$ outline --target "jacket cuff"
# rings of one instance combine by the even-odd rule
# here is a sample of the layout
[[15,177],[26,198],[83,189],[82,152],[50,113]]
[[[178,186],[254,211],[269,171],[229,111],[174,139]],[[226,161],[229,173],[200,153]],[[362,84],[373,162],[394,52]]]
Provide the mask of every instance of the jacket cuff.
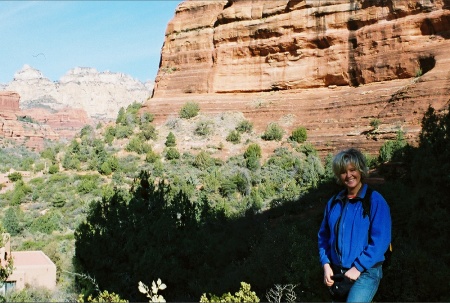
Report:
[[353,266],[359,271],[362,273],[364,270],[365,272],[365,268],[360,264],[358,263],[360,262],[354,262]]

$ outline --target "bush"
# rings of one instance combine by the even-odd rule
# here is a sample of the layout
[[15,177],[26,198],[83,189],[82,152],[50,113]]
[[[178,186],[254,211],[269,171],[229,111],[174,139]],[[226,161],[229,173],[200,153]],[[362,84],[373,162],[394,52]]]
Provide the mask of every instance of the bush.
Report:
[[53,212],[47,212],[47,213],[43,215],[38,217],[34,220],[30,226],[30,231],[35,232],[40,232],[46,234],[50,234],[54,231],[58,230],[60,228],[61,216],[60,216]]
[[98,187],[100,177],[97,175],[82,175],[84,176],[79,176],[80,181],[77,186],[77,189],[78,193],[87,193],[91,192]]
[[11,182],[15,182],[19,180],[22,180],[22,176],[21,173],[17,172],[14,172],[12,173],[7,176],[8,178]]
[[279,141],[282,139],[284,132],[284,130],[276,123],[270,123],[267,128],[264,134],[262,135],[262,139],[268,141],[273,141],[271,140]]
[[296,150],[306,155],[306,156],[313,155],[318,156],[318,153],[315,147],[310,143],[306,143],[304,144],[303,144],[297,149]]
[[210,121],[199,121],[201,122],[197,123],[195,131],[194,131],[196,135],[202,136],[206,136],[210,134],[212,131],[212,127],[211,129],[212,122]]
[[158,133],[156,129],[153,125],[149,123],[146,123],[141,125],[141,136],[146,140],[156,140],[158,135]]
[[261,148],[258,144],[254,143],[253,143],[249,145],[244,154],[244,158],[247,159],[253,157],[257,158],[261,158],[262,156],[262,152]]
[[52,205],[55,207],[59,208],[63,207],[66,203],[66,198],[63,194],[59,193],[58,193],[53,197],[52,201]]
[[180,158],[180,154],[177,149],[173,147],[170,147],[166,149],[166,153],[165,158],[168,160],[178,159]]
[[370,122],[370,126],[372,126],[374,130],[377,130],[378,129],[380,124],[381,124],[381,121],[378,119],[372,119]]
[[7,291],[5,296],[6,302],[51,302],[52,298],[50,290],[44,287],[31,286],[27,284],[25,288],[21,290],[17,290]]
[[219,297],[213,294],[209,294],[210,300],[205,293],[200,297],[200,302],[204,303],[211,302],[260,302],[260,300],[254,291],[251,291],[251,285],[245,282],[241,282],[241,288],[233,296],[228,292]]
[[306,141],[307,137],[307,131],[305,127],[298,127],[292,131],[292,133],[290,137],[291,140],[296,142],[298,143],[302,143]]
[[238,131],[233,130],[227,135],[226,140],[226,141],[231,142],[235,144],[239,143],[241,139],[240,134]]
[[55,174],[59,172],[59,165],[57,164],[52,164],[49,168],[48,172],[50,173],[48,174]]
[[144,114],[141,114],[140,120],[141,124],[145,124],[151,122],[153,122],[154,118],[154,115],[150,113],[146,112],[142,113]]
[[192,102],[187,102],[181,109],[179,113],[180,118],[189,119],[194,117],[198,115],[200,108],[198,103]]
[[100,168],[99,172],[103,175],[109,175],[113,172],[108,162],[104,162],[100,167]]
[[47,159],[52,161],[56,161],[56,156],[57,152],[53,148],[47,147],[47,148],[43,150],[40,154],[42,158]]
[[211,157],[210,154],[204,151],[202,151],[196,155],[194,162],[194,166],[195,166],[200,169],[208,168],[209,167],[214,165],[214,161]]
[[117,124],[116,127],[116,137],[117,139],[121,139],[130,137],[133,133],[133,129],[132,127],[127,125],[123,125]]
[[246,166],[249,170],[254,171],[255,171],[260,168],[261,165],[260,164],[259,158],[258,158],[254,156],[249,156],[251,157],[246,158]]
[[139,154],[144,154],[148,152],[151,148],[148,144],[142,141],[140,137],[135,136],[133,137],[132,137],[125,148],[127,151],[131,152],[135,152]]
[[381,147],[379,153],[379,161],[382,163],[390,161],[401,158],[401,155],[397,154],[402,152],[401,151],[407,144],[406,140],[404,139],[404,135],[402,131],[399,130],[397,133],[396,140],[394,141],[387,140]]
[[253,124],[247,120],[243,120],[237,125],[236,130],[241,133],[248,132],[246,133],[250,133],[251,132],[253,128]]
[[160,157],[156,152],[155,152],[151,150],[148,152],[147,152],[146,156],[145,161],[149,163],[154,163],[161,158]]

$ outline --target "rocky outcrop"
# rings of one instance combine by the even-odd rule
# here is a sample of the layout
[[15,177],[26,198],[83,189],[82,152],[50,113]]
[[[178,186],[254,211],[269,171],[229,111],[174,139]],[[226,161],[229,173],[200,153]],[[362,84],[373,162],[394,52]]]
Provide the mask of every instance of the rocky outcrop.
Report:
[[13,120],[16,118],[15,115],[20,109],[19,108],[19,104],[20,96],[16,92],[8,91],[0,91],[0,118],[6,119],[9,120]]
[[83,126],[94,123],[87,115],[83,109],[79,109],[65,108],[58,111],[50,111],[49,109],[37,108],[21,110],[19,106],[20,95],[16,92],[8,91],[4,91],[0,93],[0,141],[7,139],[13,140],[28,147],[40,150],[44,147],[44,140],[48,140],[71,139]]
[[39,71],[33,68],[28,65],[24,65],[24,67],[14,75],[14,80],[6,85],[6,89],[18,92],[21,97],[21,108],[25,109],[30,108],[43,107],[55,110],[60,110],[67,107],[76,108],[85,110],[90,118],[103,119],[115,119],[120,107],[125,107],[134,102],[144,102],[151,94],[151,83],[144,84],[123,73],[99,72],[93,68],[85,68],[79,67],[69,70],[59,81],[53,82],[47,78]]
[[[198,101],[202,111],[238,110],[243,112],[246,118],[254,122],[257,130],[263,131],[269,122],[283,121],[290,116],[290,125],[286,125],[287,132],[297,126],[307,126],[309,139],[324,153],[346,146],[358,146],[369,152],[376,153],[384,140],[394,138],[397,130],[403,130],[411,143],[416,140],[423,114],[430,104],[441,111],[449,101],[450,73],[450,0],[336,0],[332,1],[298,0],[265,1],[261,0],[232,0],[226,1],[186,1],[180,4],[166,31],[166,38],[162,51],[160,68],[156,78],[153,98],[146,102],[146,110],[156,114],[158,121],[162,121],[175,112],[187,101]],[[376,129],[371,125],[373,120],[378,120],[379,125]]]

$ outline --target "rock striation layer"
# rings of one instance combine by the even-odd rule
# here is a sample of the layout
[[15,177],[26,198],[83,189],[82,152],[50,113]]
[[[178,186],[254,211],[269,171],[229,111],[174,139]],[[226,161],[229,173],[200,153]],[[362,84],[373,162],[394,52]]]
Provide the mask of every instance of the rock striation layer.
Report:
[[[356,145],[369,152],[376,153],[384,140],[394,138],[398,130],[404,130],[409,141],[414,142],[420,130],[420,121],[429,104],[442,111],[449,101],[450,73],[450,0],[335,0],[331,1],[305,0],[226,0],[220,1],[185,1],[178,6],[174,17],[168,25],[153,95],[145,104],[145,110],[153,112],[161,122],[176,111],[187,101],[200,102],[201,111],[235,110],[243,112],[246,118],[254,122],[257,130],[263,131],[269,122],[277,122],[291,116],[287,132],[297,126],[307,126],[309,139],[323,152],[333,151],[341,147]],[[379,125],[376,129],[370,125],[375,119]]]

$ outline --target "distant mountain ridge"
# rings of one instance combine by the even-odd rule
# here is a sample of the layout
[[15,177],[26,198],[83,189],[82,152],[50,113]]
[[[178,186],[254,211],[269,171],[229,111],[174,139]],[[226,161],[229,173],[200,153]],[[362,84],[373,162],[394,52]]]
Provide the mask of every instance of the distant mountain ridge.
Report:
[[153,82],[149,82],[143,83],[124,73],[115,73],[107,71],[103,72],[98,72],[95,68],[87,67],[76,67],[70,70],[57,81],[52,81],[44,76],[40,71],[26,64],[23,68],[15,73],[13,81],[1,87],[4,90],[17,92],[20,96],[20,109],[42,108],[46,108],[50,110],[59,110],[66,107],[81,109],[85,110],[89,117],[95,119],[115,119],[120,107],[125,107],[134,102],[144,102],[151,94],[153,90]]

